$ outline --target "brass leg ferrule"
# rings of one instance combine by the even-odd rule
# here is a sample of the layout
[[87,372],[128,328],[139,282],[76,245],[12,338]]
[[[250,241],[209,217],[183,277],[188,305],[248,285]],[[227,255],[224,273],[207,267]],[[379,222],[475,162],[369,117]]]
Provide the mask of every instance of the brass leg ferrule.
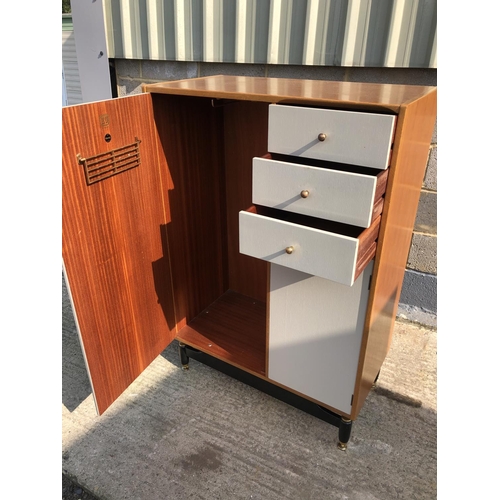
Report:
[[339,441],[337,446],[339,450],[344,451],[346,451],[347,447],[347,443],[343,443]]

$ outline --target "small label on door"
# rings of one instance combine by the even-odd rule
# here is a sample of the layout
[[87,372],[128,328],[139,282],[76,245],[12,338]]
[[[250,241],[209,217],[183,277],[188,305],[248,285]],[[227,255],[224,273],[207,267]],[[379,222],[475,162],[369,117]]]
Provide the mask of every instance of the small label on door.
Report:
[[100,121],[101,127],[108,127],[110,123],[109,122],[109,118],[108,114],[102,114],[104,115],[100,115],[99,119]]

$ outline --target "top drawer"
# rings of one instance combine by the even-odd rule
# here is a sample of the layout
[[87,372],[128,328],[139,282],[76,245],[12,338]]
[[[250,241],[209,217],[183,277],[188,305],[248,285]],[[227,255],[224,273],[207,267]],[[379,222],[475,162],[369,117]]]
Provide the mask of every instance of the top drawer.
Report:
[[270,152],[324,160],[382,169],[386,169],[389,164],[393,132],[397,117],[390,115],[280,105],[270,104],[269,109],[269,125],[268,148]]

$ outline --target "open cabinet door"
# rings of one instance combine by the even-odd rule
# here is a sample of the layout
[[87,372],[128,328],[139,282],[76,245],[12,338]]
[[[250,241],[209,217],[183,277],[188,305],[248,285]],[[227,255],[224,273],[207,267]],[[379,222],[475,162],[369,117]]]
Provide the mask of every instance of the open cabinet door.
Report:
[[129,385],[175,337],[175,323],[166,229],[169,219],[167,188],[169,182],[165,159],[156,130],[150,93],[135,96],[63,108],[62,236],[64,268],[98,412],[103,413]]

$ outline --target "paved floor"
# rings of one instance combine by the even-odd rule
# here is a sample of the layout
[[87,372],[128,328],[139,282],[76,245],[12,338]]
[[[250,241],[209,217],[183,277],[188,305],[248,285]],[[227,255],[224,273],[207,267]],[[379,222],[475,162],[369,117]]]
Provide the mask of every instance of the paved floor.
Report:
[[436,461],[436,333],[434,329],[397,321],[391,351],[382,369],[378,384],[369,396],[353,429],[348,451],[342,452],[336,449],[338,429],[193,360],[189,371],[181,371],[175,342],[165,350],[110,408],[102,417],[97,416],[67,296],[63,290],[63,335],[62,470],[101,500],[218,499],[300,500],[319,499],[385,500],[396,499],[433,499],[437,497]]

